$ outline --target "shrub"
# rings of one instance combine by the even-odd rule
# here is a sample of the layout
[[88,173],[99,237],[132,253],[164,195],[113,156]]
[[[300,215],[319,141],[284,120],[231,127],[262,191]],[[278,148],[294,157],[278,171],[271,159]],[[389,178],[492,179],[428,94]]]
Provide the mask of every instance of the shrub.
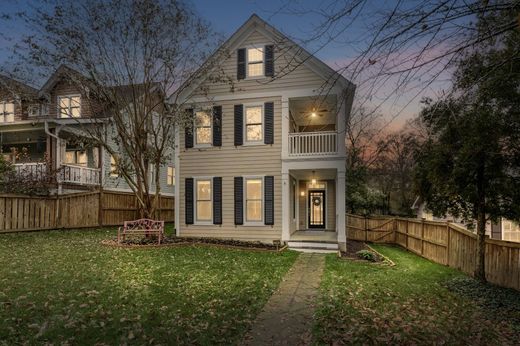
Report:
[[374,252],[367,250],[361,250],[356,253],[356,254],[358,257],[358,258],[373,262],[379,261],[378,260],[378,256]]

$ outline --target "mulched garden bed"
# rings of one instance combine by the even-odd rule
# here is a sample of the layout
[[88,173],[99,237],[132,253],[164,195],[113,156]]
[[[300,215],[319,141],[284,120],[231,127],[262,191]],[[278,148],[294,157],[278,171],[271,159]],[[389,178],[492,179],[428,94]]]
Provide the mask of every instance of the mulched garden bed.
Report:
[[338,253],[339,257],[351,260],[376,263],[380,263],[388,261],[386,258],[365,243],[361,241],[349,240],[347,243],[347,251],[342,251]]
[[264,243],[256,241],[243,241],[228,239],[206,238],[182,237],[165,237],[159,245],[156,238],[130,238],[118,243],[117,239],[105,240],[101,242],[105,245],[120,247],[128,247],[132,248],[147,247],[163,247],[189,245],[207,245],[238,249],[273,251],[283,251],[286,247],[284,246]]

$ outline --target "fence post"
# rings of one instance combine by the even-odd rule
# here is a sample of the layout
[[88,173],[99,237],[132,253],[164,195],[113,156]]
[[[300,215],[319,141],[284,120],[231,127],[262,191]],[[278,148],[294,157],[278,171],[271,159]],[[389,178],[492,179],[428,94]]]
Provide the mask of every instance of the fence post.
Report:
[[56,228],[60,228],[61,220],[60,203],[60,198],[58,193],[56,196],[56,202],[55,219],[55,226]]
[[103,191],[101,188],[99,192],[98,212],[98,223],[101,228],[103,225]]
[[365,238],[365,243],[368,239],[368,232],[367,221],[367,217],[365,214],[364,218],[364,222]]
[[446,265],[450,266],[450,245],[451,235],[450,220],[446,221],[447,231],[447,245],[446,249],[447,253],[447,261]]
[[424,230],[425,222],[425,218],[422,218],[421,223],[421,255],[423,255],[424,251]]
[[406,218],[406,222],[405,233],[406,233],[405,238],[406,249],[410,248],[409,247],[408,242],[409,224],[409,220],[410,219]]

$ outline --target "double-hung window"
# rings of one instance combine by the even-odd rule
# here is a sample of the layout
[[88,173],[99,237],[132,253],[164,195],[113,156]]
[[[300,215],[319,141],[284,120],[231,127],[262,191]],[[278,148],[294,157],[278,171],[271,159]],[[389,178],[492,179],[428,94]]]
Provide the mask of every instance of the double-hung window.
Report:
[[119,175],[118,161],[116,157],[112,155],[111,154],[110,161],[110,173],[109,173],[111,177],[118,177]]
[[263,142],[263,106],[247,106],[245,109],[245,132],[246,142]]
[[81,98],[78,94],[73,96],[58,96],[58,114],[59,118],[76,118],[80,117]]
[[175,186],[175,167],[171,166],[170,165],[167,169],[167,185]]
[[246,221],[250,223],[262,222],[263,218],[263,178],[245,178],[245,197]]
[[9,122],[14,122],[14,103],[8,102],[1,102],[0,100],[0,123]]
[[247,48],[247,77],[255,77],[264,76],[264,48],[262,47]]
[[210,145],[212,142],[212,122],[211,113],[207,111],[197,111],[195,114],[195,139],[197,145]]
[[195,190],[196,208],[196,221],[204,223],[212,221],[212,179],[206,179],[200,178],[195,180],[196,184]]

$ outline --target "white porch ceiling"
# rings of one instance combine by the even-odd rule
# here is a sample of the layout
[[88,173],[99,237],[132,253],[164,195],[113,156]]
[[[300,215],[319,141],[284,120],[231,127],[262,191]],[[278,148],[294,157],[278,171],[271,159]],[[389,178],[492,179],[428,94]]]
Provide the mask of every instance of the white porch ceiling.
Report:
[[[289,99],[289,109],[294,120],[298,126],[323,125],[332,124],[336,123],[336,95],[328,95],[328,96],[294,98]],[[315,111],[316,116],[312,116],[312,111]]]
[[320,180],[328,180],[336,178],[336,169],[318,169],[313,171],[312,169],[308,169],[304,170],[289,170],[290,175],[300,180],[310,180],[314,178],[319,181]]

